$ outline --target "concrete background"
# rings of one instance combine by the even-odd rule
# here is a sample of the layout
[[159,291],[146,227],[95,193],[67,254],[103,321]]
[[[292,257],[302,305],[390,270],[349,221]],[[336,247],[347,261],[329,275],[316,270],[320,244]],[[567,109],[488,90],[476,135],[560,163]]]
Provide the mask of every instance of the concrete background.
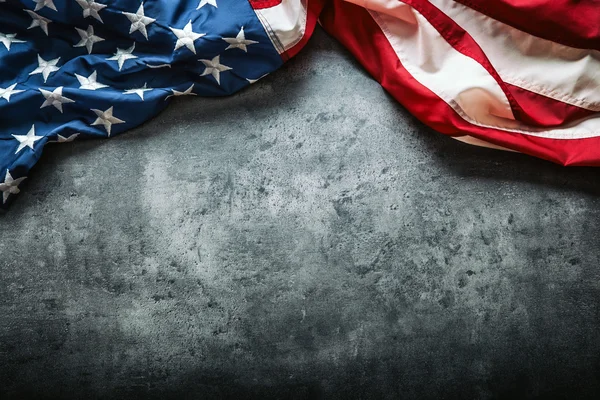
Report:
[[467,146],[427,129],[392,100],[339,45],[319,30],[306,50],[278,72],[233,97],[221,99],[184,98],[143,127],[111,140],[73,143],[48,148],[12,209],[0,217],[0,393],[1,399],[46,398],[176,398],[389,399],[597,397],[600,392],[600,206],[599,169],[568,169],[526,156]]

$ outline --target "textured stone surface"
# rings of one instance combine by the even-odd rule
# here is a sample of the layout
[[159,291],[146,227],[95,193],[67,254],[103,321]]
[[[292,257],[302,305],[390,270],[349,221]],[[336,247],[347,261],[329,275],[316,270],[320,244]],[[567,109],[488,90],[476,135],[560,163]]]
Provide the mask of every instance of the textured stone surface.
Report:
[[0,216],[0,395],[3,399],[40,398],[390,398],[490,398],[524,396],[546,398],[551,394],[579,398],[598,396],[600,388],[600,212],[598,169],[567,169],[517,154],[470,147],[428,130],[398,105],[338,45],[319,31],[306,50],[281,70],[234,97],[223,99],[183,98],[147,125],[114,139],[57,145],[45,153],[11,211]]

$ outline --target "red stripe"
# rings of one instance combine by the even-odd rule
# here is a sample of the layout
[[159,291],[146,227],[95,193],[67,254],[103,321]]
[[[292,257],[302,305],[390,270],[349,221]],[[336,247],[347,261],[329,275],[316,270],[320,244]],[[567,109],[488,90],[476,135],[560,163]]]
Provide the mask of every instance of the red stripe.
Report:
[[386,90],[418,118],[431,127],[445,134],[457,136],[468,134],[491,143],[566,165],[593,165],[600,166],[600,138],[565,140],[540,138],[533,136],[476,126],[464,120],[447,104],[430,90],[419,83],[402,65],[387,39],[376,23],[365,9],[341,0],[332,0],[321,15],[320,20],[325,29],[344,44]]
[[523,31],[542,38],[573,47],[579,48],[600,49],[600,3],[596,0],[454,0],[460,3],[477,10],[493,18]]
[[282,0],[248,0],[251,6],[255,9],[259,9],[270,8],[278,5],[282,3]]
[[507,83],[506,85],[512,96],[520,106],[520,111],[515,111],[515,118],[529,125],[537,126],[554,127],[583,118],[593,115],[595,112],[562,102]]

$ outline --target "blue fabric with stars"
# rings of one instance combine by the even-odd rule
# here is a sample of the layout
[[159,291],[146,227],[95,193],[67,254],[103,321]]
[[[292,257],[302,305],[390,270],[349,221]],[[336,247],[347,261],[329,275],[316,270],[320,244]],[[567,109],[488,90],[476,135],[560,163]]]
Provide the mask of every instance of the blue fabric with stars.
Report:
[[19,186],[39,158],[46,143],[111,137],[143,123],[166,107],[173,97],[184,95],[219,96],[233,93],[281,66],[282,60],[247,0],[104,0],[0,0],[0,208],[6,208],[19,191]]

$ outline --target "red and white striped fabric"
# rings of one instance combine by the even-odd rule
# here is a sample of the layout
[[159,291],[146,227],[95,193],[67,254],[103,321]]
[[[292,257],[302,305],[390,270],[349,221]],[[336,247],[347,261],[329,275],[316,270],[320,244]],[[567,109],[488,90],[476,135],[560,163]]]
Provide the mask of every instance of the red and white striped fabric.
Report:
[[566,165],[600,165],[600,1],[594,0],[343,0],[250,0],[284,59],[294,55],[308,39],[318,18],[324,28],[346,46],[382,86],[424,123],[441,132],[464,142],[518,151]]

